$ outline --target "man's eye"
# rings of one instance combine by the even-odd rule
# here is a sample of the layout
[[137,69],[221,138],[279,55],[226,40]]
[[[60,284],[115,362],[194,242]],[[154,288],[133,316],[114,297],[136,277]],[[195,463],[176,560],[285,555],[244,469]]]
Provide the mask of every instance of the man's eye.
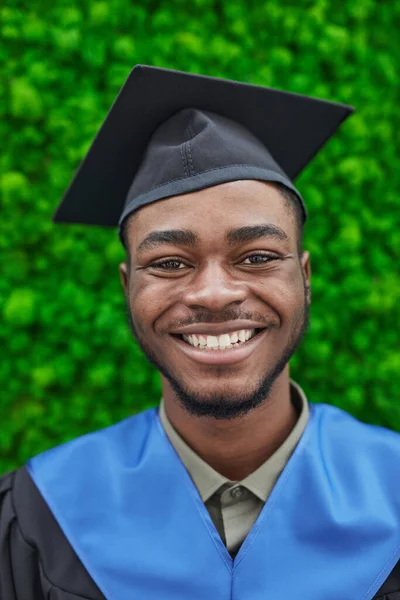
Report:
[[[253,254],[247,257],[246,257],[245,261],[247,260],[251,261],[248,263],[243,263],[245,264],[258,265],[262,265],[274,260],[278,260],[277,256],[270,255],[257,253],[258,254]],[[254,261],[250,260],[252,259],[256,259]]]
[[157,268],[163,270],[181,270],[178,265],[186,266],[182,261],[171,259],[169,259],[169,260],[157,262],[158,263],[152,263],[150,266],[153,268]]

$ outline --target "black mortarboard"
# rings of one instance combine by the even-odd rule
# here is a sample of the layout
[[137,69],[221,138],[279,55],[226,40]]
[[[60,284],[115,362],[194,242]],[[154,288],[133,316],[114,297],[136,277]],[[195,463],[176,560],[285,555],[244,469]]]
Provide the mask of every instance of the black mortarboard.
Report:
[[292,182],[339,126],[355,110],[349,106],[259,86],[205,76],[141,65],[136,65],[126,80],[53,218],[57,222],[68,222],[111,226],[120,225],[126,216],[146,204],[172,196],[198,190],[229,181],[244,179],[254,179],[282,183],[297,194],[306,219],[307,213],[302,199]]

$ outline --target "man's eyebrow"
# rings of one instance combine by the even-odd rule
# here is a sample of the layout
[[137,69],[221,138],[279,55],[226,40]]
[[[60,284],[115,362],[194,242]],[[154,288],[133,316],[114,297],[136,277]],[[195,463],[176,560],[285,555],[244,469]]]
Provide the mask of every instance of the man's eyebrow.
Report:
[[185,246],[194,247],[199,241],[198,236],[190,230],[156,230],[150,233],[139,245],[137,249],[137,253],[147,250],[152,250],[166,244],[184,245]]
[[227,235],[227,239],[230,246],[236,244],[254,241],[264,238],[274,238],[283,241],[289,241],[289,237],[284,231],[284,230],[277,226],[272,224],[261,224],[259,225],[242,227],[230,230]]

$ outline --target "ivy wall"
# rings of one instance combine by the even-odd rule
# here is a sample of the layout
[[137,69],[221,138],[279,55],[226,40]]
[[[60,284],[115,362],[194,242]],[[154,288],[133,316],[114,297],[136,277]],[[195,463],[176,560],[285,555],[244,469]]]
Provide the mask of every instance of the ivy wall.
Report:
[[310,213],[304,247],[311,252],[313,276],[310,330],[291,364],[291,375],[303,386],[311,401],[338,405],[363,420],[400,431],[399,373],[400,287],[400,171],[399,167],[400,91],[400,1],[274,0],[264,1],[234,0],[92,1],[77,0],[35,1],[3,0],[0,7],[0,308],[0,473],[20,465],[30,456],[66,440],[104,426],[159,402],[160,379],[133,342],[127,324],[117,265],[125,256],[114,229],[53,224],[51,218],[63,193],[130,70],[138,62],[260,84],[355,105],[357,111],[297,181]]

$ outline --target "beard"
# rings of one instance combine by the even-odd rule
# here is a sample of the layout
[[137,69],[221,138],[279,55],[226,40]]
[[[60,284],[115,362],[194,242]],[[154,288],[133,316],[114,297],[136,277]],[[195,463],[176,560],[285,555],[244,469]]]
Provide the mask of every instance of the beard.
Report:
[[134,323],[128,300],[126,305],[128,323],[135,340],[149,361],[168,381],[175,394],[176,398],[189,415],[200,417],[212,417],[218,420],[230,420],[247,414],[268,400],[274,382],[281,373],[300,344],[309,326],[310,320],[308,296],[309,287],[304,284],[304,297],[302,310],[294,325],[288,342],[275,363],[272,367],[266,363],[264,375],[256,381],[254,389],[235,397],[232,393],[213,393],[206,395],[189,389],[179,378],[179,373],[172,373],[166,366],[155,354],[152,349],[146,342],[144,336],[140,335]]

